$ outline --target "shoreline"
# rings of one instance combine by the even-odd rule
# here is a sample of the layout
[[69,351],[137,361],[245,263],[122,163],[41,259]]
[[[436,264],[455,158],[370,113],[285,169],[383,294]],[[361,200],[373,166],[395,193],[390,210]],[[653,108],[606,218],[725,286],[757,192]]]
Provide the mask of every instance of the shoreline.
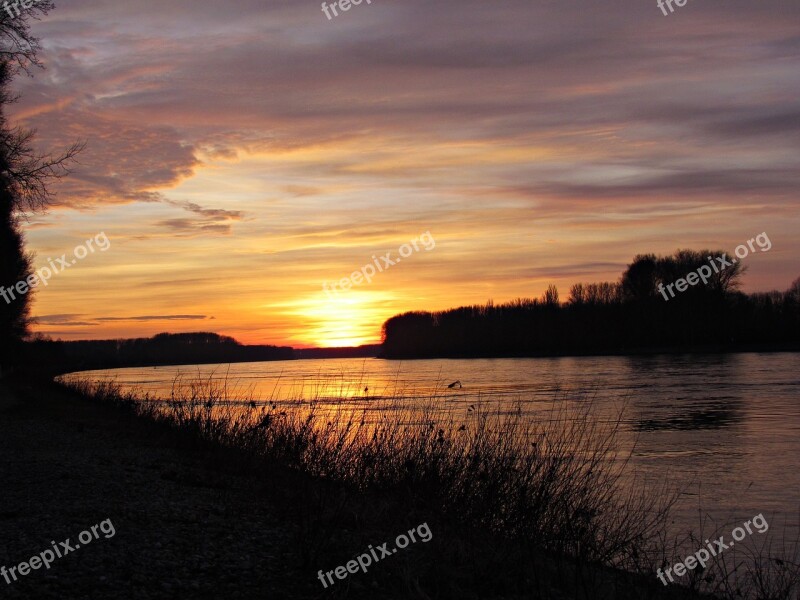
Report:
[[275,586],[285,598],[306,598],[313,589],[298,572],[295,558],[297,526],[283,518],[274,503],[267,502],[256,481],[234,471],[210,467],[202,458],[179,449],[159,431],[116,410],[62,393],[51,383],[4,382],[0,391],[0,447],[4,457],[0,469],[5,488],[0,501],[0,565],[15,566],[44,550],[54,540],[75,539],[84,528],[110,518],[117,531],[112,539],[101,539],[56,561],[50,568],[36,570],[8,584],[0,578],[0,587],[7,598],[168,598],[257,597],[266,586]]
[[[114,406],[104,405],[54,384],[16,380],[11,388],[3,384],[0,425],[4,431],[3,451],[16,459],[3,467],[5,480],[16,482],[14,493],[2,499],[0,533],[7,541],[0,563],[7,565],[26,560],[45,542],[76,534],[87,525],[110,517],[118,530],[114,539],[97,543],[56,563],[46,573],[36,572],[6,587],[10,597],[54,597],[68,590],[95,590],[99,580],[106,598],[125,598],[126,592],[112,591],[109,583],[131,577],[148,598],[171,598],[180,589],[190,598],[218,597],[220,589],[230,598],[262,598],[265,591],[282,598],[426,598],[527,598],[532,589],[538,589],[541,598],[675,599],[700,597],[676,586],[662,589],[658,580],[552,556],[533,550],[516,556],[503,541],[430,515],[424,506],[409,507],[392,494],[363,493],[326,480],[247,460],[230,449],[210,447]],[[322,589],[316,572],[344,564],[370,544],[388,540],[422,522],[428,522],[434,539],[376,566],[367,574],[350,575],[347,584]],[[529,572],[524,581],[509,582],[502,571],[521,559],[520,572]],[[12,507],[31,497],[39,510],[27,515]],[[485,587],[489,581],[503,589],[494,595]],[[20,477],[26,465],[37,477]],[[608,594],[595,595],[597,585]],[[499,547],[511,554],[497,556]]]
[[[60,363],[56,360],[50,360],[50,367],[39,369],[38,373],[51,377],[72,373],[78,373],[87,371],[155,367],[165,367],[266,362],[292,362],[304,360],[367,359],[372,358],[389,361],[435,360],[439,359],[462,360],[536,358],[550,358],[628,356],[688,355],[758,353],[789,353],[800,352],[800,343],[753,343],[729,345],[662,346],[626,349],[612,349],[582,352],[510,353],[477,354],[461,353],[446,353],[431,355],[386,355],[379,350],[373,355],[366,355],[357,348],[345,350],[355,350],[353,355],[338,348],[336,353],[329,355],[322,349],[318,352],[305,351],[307,356],[297,355],[292,358],[274,358],[259,360],[245,360],[222,356],[200,361],[181,360],[171,361],[158,360],[148,361],[134,361],[126,363],[94,363],[82,364],[77,360]],[[0,373],[0,381],[11,373]],[[33,348],[28,348],[29,353],[36,354]]]
[[424,360],[447,359],[459,360],[482,359],[546,358],[594,357],[617,356],[629,356],[688,355],[758,353],[791,353],[800,352],[800,343],[758,343],[754,344],[720,345],[702,345],[682,347],[662,346],[623,350],[619,349],[602,350],[582,352],[563,352],[505,354],[501,353],[489,354],[439,354],[427,356],[415,355],[380,355],[376,357],[385,360]]

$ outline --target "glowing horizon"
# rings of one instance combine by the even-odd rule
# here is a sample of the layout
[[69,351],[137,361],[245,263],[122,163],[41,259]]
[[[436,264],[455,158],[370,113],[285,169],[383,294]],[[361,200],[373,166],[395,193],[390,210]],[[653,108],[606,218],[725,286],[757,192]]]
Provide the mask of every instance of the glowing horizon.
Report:
[[[58,204],[24,226],[36,268],[103,231],[113,243],[108,252],[88,256],[35,293],[36,332],[64,339],[144,337],[163,332],[213,331],[245,342],[306,347],[379,343],[381,324],[394,314],[540,296],[549,284],[557,284],[563,299],[574,282],[616,281],[627,263],[638,253],[670,254],[678,248],[730,249],[765,230],[774,249],[749,259],[744,290],[786,289],[798,275],[798,169],[796,35],[791,22],[799,7],[785,0],[762,6],[747,0],[693,4],[666,18],[655,6],[612,1],[591,7],[576,0],[538,6],[514,0],[503,6],[448,0],[432,5],[416,0],[376,3],[328,21],[316,5],[242,0],[235,11],[206,0],[121,4],[116,0],[74,0],[34,25],[47,69],[14,81],[22,96],[10,118],[37,130],[40,149],[50,152],[81,138],[88,144],[73,175],[58,185]],[[322,288],[428,231],[436,240],[435,250],[415,253],[373,279],[331,298]]]

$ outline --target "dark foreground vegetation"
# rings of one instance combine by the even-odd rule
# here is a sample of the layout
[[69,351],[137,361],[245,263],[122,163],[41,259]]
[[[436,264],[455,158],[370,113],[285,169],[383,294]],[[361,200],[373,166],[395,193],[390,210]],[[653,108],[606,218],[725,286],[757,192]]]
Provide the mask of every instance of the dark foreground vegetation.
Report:
[[426,409],[410,411],[397,401],[378,411],[352,411],[343,404],[228,402],[233,392],[222,384],[199,382],[175,392],[166,403],[137,399],[108,384],[73,385],[74,392],[163,430],[193,453],[219,460],[224,469],[238,468],[270,483],[270,498],[290,509],[305,535],[299,546],[300,570],[309,579],[350,560],[370,544],[377,545],[425,522],[434,534],[430,543],[413,545],[395,556],[326,590],[319,584],[319,597],[444,598],[573,598],[590,599],[695,598],[712,591],[718,597],[768,600],[792,597],[798,581],[795,557],[773,556],[770,549],[754,549],[748,559],[714,563],[687,578],[688,588],[664,587],[654,575],[655,570],[682,558],[681,540],[668,540],[666,525],[675,496],[665,489],[634,489],[623,484],[624,456],[618,461],[620,422],[599,423],[589,403],[553,402],[551,418],[534,424],[515,414],[492,413],[475,406],[466,416],[443,412],[435,398]]
[[723,252],[681,250],[672,256],[639,255],[627,268],[619,282],[611,282],[574,285],[566,302],[561,303],[557,288],[551,286],[541,299],[520,299],[509,303],[468,306],[440,312],[409,312],[389,319],[383,326],[383,358],[484,357],[599,354],[679,351],[800,350],[800,278],[788,290],[749,294],[738,291],[743,270],[740,262],[711,276],[706,284],[700,283],[666,300],[659,289],[684,277],[709,263],[708,256],[723,256]]

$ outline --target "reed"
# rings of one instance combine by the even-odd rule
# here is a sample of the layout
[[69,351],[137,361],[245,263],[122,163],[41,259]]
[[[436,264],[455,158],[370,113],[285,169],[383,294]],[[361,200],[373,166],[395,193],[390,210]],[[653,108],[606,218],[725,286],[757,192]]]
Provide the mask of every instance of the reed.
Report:
[[[348,400],[334,401],[252,401],[226,380],[175,381],[170,398],[159,399],[124,391],[112,382],[71,381],[67,387],[93,399],[111,404],[164,426],[198,448],[233,451],[242,463],[295,473],[348,490],[348,496],[392,498],[434,522],[447,523],[450,530],[477,532],[504,554],[504,568],[515,569],[520,578],[534,556],[547,556],[551,564],[568,565],[569,577],[582,581],[583,592],[574,597],[605,597],[598,590],[608,584],[608,566],[644,576],[632,588],[633,597],[676,598],[675,589],[661,590],[654,570],[670,556],[673,561],[688,546],[674,542],[668,554],[667,531],[670,510],[679,496],[665,484],[658,488],[638,486],[623,477],[632,449],[622,451],[623,410],[611,419],[600,418],[591,400],[569,401],[567,397],[555,398],[544,416],[533,420],[523,414],[519,405],[512,410],[478,405],[458,409],[436,397],[410,402],[401,395],[366,405]],[[690,593],[714,593],[716,597],[776,600],[797,589],[797,569],[764,551],[744,568],[740,562],[734,570],[722,563],[710,565],[706,575],[686,582]],[[325,536],[311,530],[304,544],[323,543]],[[321,554],[308,550],[309,561],[317,564]],[[340,513],[347,501],[340,500],[337,509]]]

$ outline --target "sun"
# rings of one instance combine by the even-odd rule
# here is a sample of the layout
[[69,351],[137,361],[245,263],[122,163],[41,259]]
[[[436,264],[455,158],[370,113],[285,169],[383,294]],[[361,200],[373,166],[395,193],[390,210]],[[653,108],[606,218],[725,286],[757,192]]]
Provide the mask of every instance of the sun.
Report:
[[331,347],[356,346],[376,342],[376,332],[374,328],[374,319],[370,318],[370,310],[366,303],[355,295],[347,298],[326,299],[322,304],[305,313],[311,327],[309,334],[317,347]]
[[392,315],[392,311],[386,308],[386,294],[380,292],[364,291],[352,292],[331,297],[323,294],[316,294],[291,303],[292,308],[289,312],[299,321],[302,332],[295,337],[293,341],[316,347],[346,347],[380,343],[380,333],[383,322]]

